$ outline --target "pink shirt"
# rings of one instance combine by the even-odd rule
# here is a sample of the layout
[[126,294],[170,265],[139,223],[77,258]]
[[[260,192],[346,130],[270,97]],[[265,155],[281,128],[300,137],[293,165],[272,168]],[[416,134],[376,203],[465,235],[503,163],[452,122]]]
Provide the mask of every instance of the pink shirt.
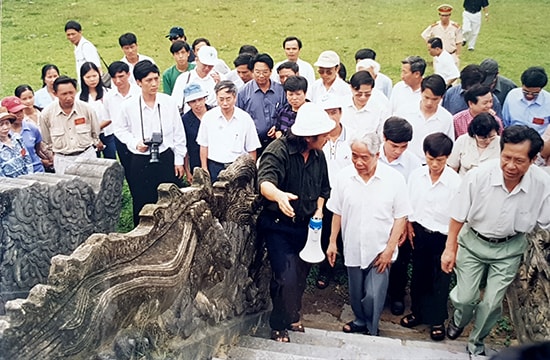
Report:
[[[467,134],[469,125],[473,119],[473,117],[468,109],[456,113],[453,117],[453,120],[455,132],[455,139],[457,139],[460,135]],[[502,133],[503,127],[502,120],[498,116],[494,115],[494,117],[498,123],[500,128],[499,135]]]

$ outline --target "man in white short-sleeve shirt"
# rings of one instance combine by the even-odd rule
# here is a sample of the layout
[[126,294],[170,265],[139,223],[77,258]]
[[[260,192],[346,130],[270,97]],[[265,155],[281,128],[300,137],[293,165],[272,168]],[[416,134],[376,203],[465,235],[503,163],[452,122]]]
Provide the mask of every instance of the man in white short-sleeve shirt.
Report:
[[[532,231],[536,224],[545,229],[550,229],[550,176],[537,166],[533,165],[537,154],[542,148],[543,142],[536,130],[524,125],[517,125],[506,128],[502,133],[500,160],[490,160],[467,173],[452,203],[451,218],[445,249],[441,258],[441,269],[448,273],[454,270],[457,277],[457,283],[449,295],[455,309],[453,318],[448,322],[447,335],[450,339],[456,339],[462,332],[464,327],[474,318],[475,325],[469,335],[468,350],[473,355],[485,354],[484,340],[501,316],[502,301],[508,287],[515,278],[527,245],[525,234]],[[485,279],[484,297],[480,300],[479,285]]]
[[404,178],[396,171],[383,164],[378,162],[381,140],[378,134],[370,133],[351,141],[352,161],[354,165],[341,170],[326,207],[334,213],[329,247],[326,253],[332,266],[335,262],[337,251],[337,235],[341,228],[344,247],[344,256],[348,274],[351,307],[356,318],[344,325],[343,331],[347,333],[359,332],[377,335],[380,316],[383,309],[389,277],[390,263],[396,259],[398,241],[405,228],[406,218],[411,210]]
[[197,142],[200,146],[201,167],[209,172],[212,182],[216,181],[220,171],[236,160],[240,155],[249,154],[256,161],[256,149],[261,147],[254,122],[248,113],[236,106],[237,86],[229,80],[223,80],[216,85],[215,90],[218,106],[208,111],[202,119],[197,136]]

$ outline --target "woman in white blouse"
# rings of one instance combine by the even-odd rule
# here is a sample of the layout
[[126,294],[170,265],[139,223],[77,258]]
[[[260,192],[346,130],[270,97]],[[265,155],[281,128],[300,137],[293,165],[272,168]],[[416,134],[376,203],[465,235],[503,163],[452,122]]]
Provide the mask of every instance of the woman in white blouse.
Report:
[[494,116],[487,112],[482,112],[474,117],[468,128],[468,133],[459,136],[455,143],[447,164],[460,174],[459,175],[463,176],[471,169],[478,166],[486,160],[498,158],[500,153],[500,138],[498,134],[500,127]]
[[100,122],[101,133],[100,134],[100,139],[104,146],[103,150],[100,153],[98,150],[98,156],[99,158],[102,152],[104,158],[116,159],[116,151],[113,132],[111,124],[112,120],[110,119],[106,119],[106,112],[103,103],[104,94],[108,91],[103,84],[98,67],[92,62],[85,62],[81,67],[80,71],[81,77],[80,82],[81,86],[81,90],[79,95],[79,99],[90,104],[95,111]]

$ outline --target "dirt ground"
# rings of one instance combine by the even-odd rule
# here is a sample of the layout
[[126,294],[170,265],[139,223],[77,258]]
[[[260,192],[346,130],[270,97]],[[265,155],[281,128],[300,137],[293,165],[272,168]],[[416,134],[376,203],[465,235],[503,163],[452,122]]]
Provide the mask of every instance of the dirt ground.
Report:
[[[336,281],[331,281],[329,286],[325,289],[321,290],[316,287],[314,278],[315,274],[313,271],[308,280],[308,287],[305,292],[302,303],[302,311],[305,326],[319,327],[329,330],[339,331],[344,323],[350,320],[349,299],[348,295],[347,280],[344,274],[337,274]],[[486,344],[495,349],[517,344],[517,340],[513,326],[509,320],[510,318],[508,305],[505,300],[503,307],[503,319],[496,325],[491,334],[486,340]],[[381,324],[381,335],[384,336],[396,337],[409,336],[414,339],[429,340],[429,329],[426,325],[417,327],[416,332],[404,332],[406,333],[387,331],[385,335]],[[399,322],[402,316],[394,316],[390,311],[388,306],[386,306],[382,315],[381,321],[386,323],[385,328],[400,329]],[[465,330],[462,336],[464,341],[467,341],[467,336],[471,328],[470,324]],[[407,294],[405,301],[406,301],[406,315],[410,309],[410,298]],[[449,314],[452,314],[452,307],[449,303]],[[307,321],[314,317],[316,321]]]

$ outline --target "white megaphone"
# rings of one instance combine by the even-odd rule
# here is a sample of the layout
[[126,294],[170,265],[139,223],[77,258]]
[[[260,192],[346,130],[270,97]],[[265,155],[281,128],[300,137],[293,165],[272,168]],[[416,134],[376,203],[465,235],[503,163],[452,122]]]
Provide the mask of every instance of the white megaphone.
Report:
[[311,263],[320,263],[325,259],[325,255],[322,249],[321,242],[322,219],[316,218],[311,218],[309,224],[308,235],[306,243],[304,247],[299,254],[300,258],[306,262]]

